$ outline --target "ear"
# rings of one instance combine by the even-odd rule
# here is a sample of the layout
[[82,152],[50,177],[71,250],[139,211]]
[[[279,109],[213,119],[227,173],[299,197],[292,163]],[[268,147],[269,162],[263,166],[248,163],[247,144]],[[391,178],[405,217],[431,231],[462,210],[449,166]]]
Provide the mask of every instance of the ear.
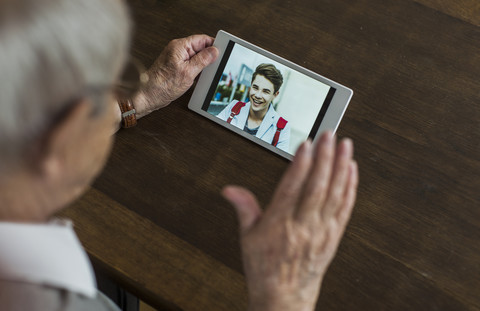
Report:
[[73,104],[73,105],[50,129],[42,140],[37,157],[34,161],[36,168],[43,178],[51,179],[55,179],[60,175],[66,164],[67,154],[75,149],[75,145],[80,142],[79,140],[89,123],[92,106],[91,100],[85,99],[81,99]]
[[279,91],[278,91],[274,93],[274,97],[276,98],[279,94]]

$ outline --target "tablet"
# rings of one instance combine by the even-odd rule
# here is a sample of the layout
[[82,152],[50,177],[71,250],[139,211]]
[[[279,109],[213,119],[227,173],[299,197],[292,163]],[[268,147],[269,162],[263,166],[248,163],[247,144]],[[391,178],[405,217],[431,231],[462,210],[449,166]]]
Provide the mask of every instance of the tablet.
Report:
[[324,131],[329,129],[335,132],[353,94],[351,89],[278,56],[261,48],[223,31],[219,31],[214,42],[220,53],[218,58],[214,63],[203,70],[196,85],[188,106],[192,110],[234,132],[286,158],[291,160],[300,144],[308,138],[314,140]]

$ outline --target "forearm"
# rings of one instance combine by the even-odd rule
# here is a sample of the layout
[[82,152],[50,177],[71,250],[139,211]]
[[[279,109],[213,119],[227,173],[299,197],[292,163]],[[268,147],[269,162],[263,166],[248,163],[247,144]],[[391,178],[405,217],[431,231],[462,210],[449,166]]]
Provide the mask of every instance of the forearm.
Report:
[[[131,100],[132,103],[135,110],[135,117],[137,120],[149,114],[154,111],[166,106],[171,102],[169,101],[163,100],[160,94],[148,96],[145,90],[140,90]],[[122,118],[122,114],[118,100],[115,100],[115,104],[116,108],[114,111],[116,120],[118,125],[117,131],[121,126]]]

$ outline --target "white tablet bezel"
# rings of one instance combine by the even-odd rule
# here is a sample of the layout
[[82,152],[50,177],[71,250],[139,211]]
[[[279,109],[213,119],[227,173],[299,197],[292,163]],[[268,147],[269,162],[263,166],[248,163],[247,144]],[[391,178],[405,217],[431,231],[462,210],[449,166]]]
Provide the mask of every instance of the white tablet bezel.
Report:
[[220,51],[219,56],[215,62],[204,69],[200,76],[188,105],[190,109],[211,120],[272,151],[290,160],[293,158],[293,155],[278,148],[246,132],[208,112],[202,108],[207,99],[208,94],[218,69],[221,63],[226,49],[230,41],[232,41],[269,58],[277,62],[336,89],[318,129],[311,138],[314,140],[320,136],[319,133],[329,129],[334,133],[337,129],[351,98],[353,94],[352,90],[340,84],[298,65],[228,33],[224,31],[220,30],[215,38],[214,45]]

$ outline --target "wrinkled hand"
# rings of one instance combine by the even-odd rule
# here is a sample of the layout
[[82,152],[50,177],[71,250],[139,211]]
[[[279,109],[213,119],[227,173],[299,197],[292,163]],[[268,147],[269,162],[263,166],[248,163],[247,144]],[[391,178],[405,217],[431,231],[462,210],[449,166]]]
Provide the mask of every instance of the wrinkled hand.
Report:
[[141,117],[153,111],[166,106],[186,92],[192,85],[196,77],[205,67],[214,62],[218,55],[218,49],[212,46],[214,39],[206,35],[195,35],[185,38],[172,40],[163,51],[148,71],[149,79],[148,83],[139,93],[133,101],[137,111],[137,117]]
[[316,145],[306,142],[299,149],[293,161],[278,186],[271,202],[263,214],[254,195],[246,189],[234,186],[227,186],[223,191],[223,196],[234,205],[239,217],[243,259],[249,294],[249,301],[250,310],[314,310],[323,277],[334,256],[350,216],[355,201],[358,178],[357,164],[353,159],[353,145],[350,139],[343,139],[337,146],[332,132],[323,134]]

